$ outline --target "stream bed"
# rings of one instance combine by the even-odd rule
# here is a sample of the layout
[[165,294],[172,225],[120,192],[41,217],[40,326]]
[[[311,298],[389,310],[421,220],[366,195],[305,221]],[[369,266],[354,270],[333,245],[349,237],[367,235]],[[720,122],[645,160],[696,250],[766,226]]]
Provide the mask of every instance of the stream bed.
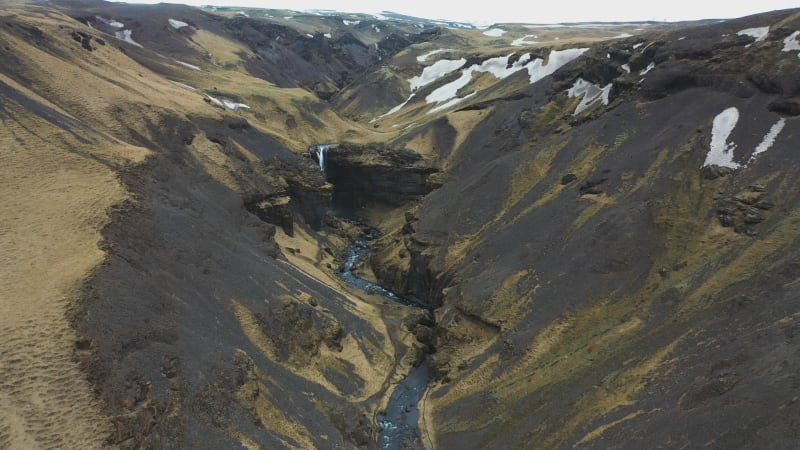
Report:
[[[421,439],[421,434],[418,426],[419,416],[418,404],[427,389],[429,371],[427,359],[411,371],[397,386],[391,396],[388,404],[385,413],[378,416],[378,423],[381,429],[378,440],[379,448],[383,450],[424,449]],[[381,295],[403,305],[430,310],[427,306],[401,297],[381,286],[359,277],[354,272],[355,266],[369,255],[369,242],[377,237],[377,231],[368,228],[362,237],[353,242],[345,251],[345,260],[341,269],[337,271],[338,276],[350,286],[364,291],[370,294]]]
[[413,369],[406,378],[402,380],[395,389],[391,396],[385,414],[378,415],[378,422],[381,428],[378,444],[380,449],[385,450],[418,449],[423,449],[418,423],[420,414],[417,406],[427,388],[429,370],[427,360]]

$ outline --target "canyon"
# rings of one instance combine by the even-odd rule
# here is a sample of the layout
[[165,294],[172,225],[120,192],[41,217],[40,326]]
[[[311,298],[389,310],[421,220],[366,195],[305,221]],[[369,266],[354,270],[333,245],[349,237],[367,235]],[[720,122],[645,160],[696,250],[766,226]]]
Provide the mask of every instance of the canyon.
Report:
[[490,31],[466,24],[397,15],[127,4],[89,0],[13,1],[0,11],[0,261],[0,447],[5,448],[720,448],[794,448],[800,438],[800,283],[800,188],[796,149],[800,146],[800,10],[776,11],[724,21],[544,25],[495,23]]

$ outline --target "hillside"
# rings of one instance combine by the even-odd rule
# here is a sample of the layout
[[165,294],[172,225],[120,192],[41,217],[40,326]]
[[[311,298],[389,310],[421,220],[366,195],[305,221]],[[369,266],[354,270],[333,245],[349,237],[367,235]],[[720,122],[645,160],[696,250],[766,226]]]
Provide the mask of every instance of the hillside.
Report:
[[[796,150],[800,143],[800,10],[777,11],[728,21],[548,25],[496,24],[489,28],[402,16],[107,3],[90,0],[60,0],[51,2],[14,1],[0,11],[0,209],[0,448],[375,448],[391,394],[412,369],[424,361],[430,377],[420,404],[419,439],[399,445],[429,448],[796,448],[800,408],[800,283],[800,191]],[[368,260],[352,263],[352,242],[365,246],[371,237]],[[349,263],[358,281],[349,281],[339,268]]]

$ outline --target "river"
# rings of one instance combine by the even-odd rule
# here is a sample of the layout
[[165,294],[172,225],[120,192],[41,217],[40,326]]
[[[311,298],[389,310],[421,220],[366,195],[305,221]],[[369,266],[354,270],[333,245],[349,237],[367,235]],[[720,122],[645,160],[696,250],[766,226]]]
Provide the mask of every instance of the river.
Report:
[[[421,439],[421,434],[418,426],[419,416],[418,404],[427,389],[429,369],[427,359],[411,371],[397,386],[391,396],[385,412],[378,415],[378,423],[381,429],[378,440],[379,448],[383,450],[424,449]],[[337,273],[349,286],[363,290],[367,293],[381,295],[403,305],[430,310],[427,306],[401,297],[381,286],[359,277],[354,273],[355,266],[369,255],[369,242],[377,237],[377,231],[373,229],[367,229],[362,236],[354,242],[346,249],[344,262],[341,269]]]

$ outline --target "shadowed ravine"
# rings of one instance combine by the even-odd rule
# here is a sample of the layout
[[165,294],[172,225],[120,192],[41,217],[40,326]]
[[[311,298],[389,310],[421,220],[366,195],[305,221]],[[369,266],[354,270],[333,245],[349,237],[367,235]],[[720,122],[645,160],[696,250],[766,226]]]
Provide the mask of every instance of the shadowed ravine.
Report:
[[429,310],[427,306],[399,296],[387,289],[379,285],[358,277],[354,272],[355,266],[361,261],[365,259],[369,252],[369,242],[376,237],[376,230],[369,229],[362,237],[354,241],[345,251],[345,260],[341,268],[337,273],[349,286],[363,290],[368,293],[381,295],[401,304],[422,309]]
[[[415,448],[424,448],[421,443],[421,435],[418,427],[419,413],[417,405],[427,388],[428,378],[428,364],[427,359],[411,371],[408,376],[401,381],[393,392],[387,405],[385,413],[378,416],[378,424],[381,429],[378,440],[379,448],[385,450]],[[369,228],[362,237],[358,239],[346,249],[345,254],[346,258],[341,268],[337,273],[348,285],[365,291],[370,294],[378,294],[404,305],[429,310],[426,306],[401,297],[381,286],[358,277],[353,271],[354,267],[369,254],[369,242],[376,237],[376,231]]]

